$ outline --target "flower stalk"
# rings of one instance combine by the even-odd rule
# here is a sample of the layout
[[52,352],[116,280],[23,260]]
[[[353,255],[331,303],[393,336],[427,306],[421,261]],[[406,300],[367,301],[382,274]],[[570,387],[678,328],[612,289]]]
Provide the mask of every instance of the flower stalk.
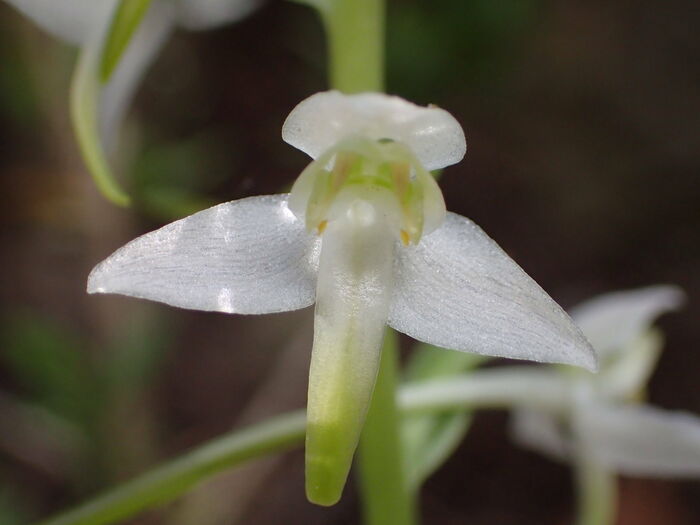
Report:
[[617,490],[615,473],[594,459],[581,457],[576,469],[576,480],[578,503],[578,512],[576,525],[613,525],[616,513],[616,502]]
[[[306,427],[306,416],[303,410],[283,414],[217,438],[160,466],[73,509],[35,525],[106,525],[127,519],[149,509],[158,508],[219,473],[239,466],[248,461],[295,448],[303,444]],[[396,365],[395,332],[388,330],[386,335],[383,357],[372,406],[369,411],[362,438],[359,459],[364,508],[369,525],[388,523],[397,524],[411,523],[414,506],[404,498],[404,493],[395,490],[400,486],[397,475],[396,450],[393,437],[383,440],[392,427],[386,422],[407,416],[443,413],[447,410],[490,408],[510,408],[521,404],[528,408],[539,408],[537,402],[529,398],[524,383],[522,389],[513,389],[510,395],[489,395],[513,377],[510,371],[503,377],[495,376],[496,371],[478,372],[487,375],[487,381],[467,381],[481,386],[477,388],[466,388],[463,395],[455,395],[456,388],[435,388],[427,400],[422,398],[426,391],[426,383],[404,384],[398,393],[398,414],[393,416],[389,405],[393,400],[389,393],[395,386],[395,376],[388,375]],[[602,500],[590,499],[589,509],[597,508]],[[392,507],[397,509],[393,521],[385,519]],[[540,378],[533,377],[532,388],[536,388]],[[594,477],[590,476],[591,483],[587,487],[593,487]],[[394,364],[386,366],[390,358]],[[545,388],[542,393],[549,392],[550,388]],[[403,515],[405,521],[397,521]]]
[[400,437],[399,430],[401,415],[397,409],[397,400],[398,338],[396,332],[388,329],[384,341],[379,372],[370,408],[368,412],[359,447],[359,489],[362,497],[364,525],[383,525],[387,524],[410,525],[417,523],[415,513],[417,507],[408,486],[402,453],[405,448],[398,446]]
[[380,92],[384,91],[384,29],[385,9],[384,0],[329,0],[315,3],[321,14],[328,38],[330,83],[332,87],[346,93],[355,93],[369,91]]

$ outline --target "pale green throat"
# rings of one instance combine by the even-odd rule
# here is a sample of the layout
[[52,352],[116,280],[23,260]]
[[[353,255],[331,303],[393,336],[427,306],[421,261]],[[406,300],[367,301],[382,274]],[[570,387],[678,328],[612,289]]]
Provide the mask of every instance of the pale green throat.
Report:
[[445,207],[441,191],[431,174],[424,168],[407,146],[388,138],[377,140],[356,136],[343,140],[322,154],[303,171],[293,186],[289,201],[289,207],[294,214],[305,221],[307,229],[322,234],[328,223],[350,209],[352,204],[359,200],[372,204],[376,212],[382,216],[397,237],[404,245],[417,244],[424,233],[428,233],[438,227],[444,219]]

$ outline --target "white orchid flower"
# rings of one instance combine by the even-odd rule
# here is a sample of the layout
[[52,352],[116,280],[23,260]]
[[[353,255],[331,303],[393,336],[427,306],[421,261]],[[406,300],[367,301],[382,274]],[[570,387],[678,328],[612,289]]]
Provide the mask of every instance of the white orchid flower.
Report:
[[[640,404],[639,400],[653,371],[662,346],[662,337],[650,327],[661,314],[678,309],[684,301],[684,293],[676,286],[659,285],[628,291],[611,293],[587,301],[571,310],[572,318],[595,347],[600,361],[600,372],[595,375],[566,367],[502,367],[474,372],[467,378],[445,379],[407,386],[402,396],[404,403],[416,410],[437,404],[449,406],[502,407],[515,408],[514,435],[519,442],[555,457],[570,458],[576,445],[571,429],[579,410],[600,410],[601,422],[609,421],[604,413],[608,410],[630,410],[629,414],[655,413],[664,421],[668,413]],[[663,472],[663,456],[649,454],[639,459],[646,462],[652,455],[659,463],[659,470]],[[657,437],[649,432],[638,432],[642,436],[648,436],[650,448]],[[668,416],[668,421],[689,420],[685,417]],[[603,445],[596,452],[604,456],[610,455]],[[593,428],[603,434],[607,431],[604,424]],[[589,422],[596,417],[587,412],[585,419]],[[700,462],[691,467],[700,474]],[[700,442],[693,445],[700,454]],[[669,433],[675,432],[671,424]]]
[[559,459],[576,460],[584,448],[586,456],[613,471],[624,474],[663,477],[700,476],[700,417],[686,413],[663,410],[638,402],[654,368],[662,346],[661,336],[650,326],[660,314],[679,308],[683,301],[683,294],[678,288],[669,286],[655,286],[632,291],[612,293],[591,300],[573,309],[572,316],[594,344],[601,362],[601,371],[597,376],[569,373],[569,393],[561,396],[570,403],[557,414],[531,410],[515,411],[514,438],[523,445]]
[[572,308],[571,315],[598,352],[601,369],[597,375],[562,367],[502,367],[473,373],[467,378],[450,379],[409,386],[403,394],[403,402],[419,410],[421,404],[432,407],[438,398],[443,405],[514,408],[513,434],[518,443],[552,457],[568,461],[579,461],[583,449],[587,458],[623,474],[653,476],[700,476],[700,416],[657,409],[639,401],[654,368],[662,346],[662,337],[650,327],[658,316],[681,307],[685,295],[677,287],[661,285],[603,295]]
[[659,285],[634,290],[607,294],[588,301],[572,309],[570,314],[599,354],[600,372],[596,375],[564,367],[502,367],[475,372],[464,378],[439,380],[405,387],[401,399],[404,405],[420,411],[421,406],[513,408],[512,436],[519,444],[555,459],[574,463],[582,493],[582,514],[580,522],[602,525],[613,517],[612,507],[584,510],[587,498],[598,499],[590,507],[613,506],[614,473],[636,476],[659,477],[700,477],[700,417],[681,411],[667,411],[639,402],[662,348],[662,336],[651,326],[658,316],[681,307],[685,296],[678,287]]
[[72,110],[74,125],[85,160],[101,191],[116,203],[126,204],[129,200],[114,180],[106,157],[115,147],[120,124],[141,79],[174,28],[179,27],[195,30],[210,28],[242,18],[259,5],[259,0],[5,0],[45,30],[65,42],[81,47],[81,55],[74,79],[72,97]]
[[260,314],[294,310],[316,304],[307,414],[307,494],[314,503],[332,504],[340,497],[375,383],[385,325],[428,343],[481,354],[572,364],[594,370],[597,360],[590,345],[565,312],[471,220],[445,211],[441,191],[427,169],[441,168],[461,160],[467,148],[462,128],[448,112],[435,107],[421,108],[400,98],[374,93],[345,95],[332,91],[314,95],[296,106],[283,125],[283,139],[316,159],[302,173],[289,194],[253,197],[222,204],[175,222],[131,242],[100,263],[89,276],[89,293],[117,293],[159,301],[178,307],[243,314]]

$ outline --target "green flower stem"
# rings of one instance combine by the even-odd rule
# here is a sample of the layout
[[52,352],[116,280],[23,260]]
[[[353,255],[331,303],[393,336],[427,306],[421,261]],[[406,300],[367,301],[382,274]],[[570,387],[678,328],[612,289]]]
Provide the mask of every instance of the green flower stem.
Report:
[[[123,485],[111,490],[80,506],[56,517],[42,522],[38,525],[105,525],[129,518],[142,511],[158,507],[175,499],[199,483],[208,479],[221,472],[257,458],[300,446],[304,443],[306,421],[304,411],[298,411],[280,415],[258,424],[236,431],[207,443]],[[497,404],[487,396],[473,395],[457,396],[450,390],[435,390],[428,403],[415,396],[423,384],[401,386],[399,407],[401,415],[437,413],[450,409],[479,408],[482,403],[488,407],[507,405],[507,400],[500,399]],[[370,480],[366,465],[372,454],[381,453],[381,448],[373,450],[371,433],[383,430],[375,425],[376,416],[371,414],[383,409],[371,408],[369,418],[370,437],[364,435],[360,456],[363,483],[367,483],[367,489],[381,482],[388,484],[390,480],[385,479],[383,471]],[[395,351],[383,348],[392,361],[383,360],[374,403],[387,404],[388,382],[387,376],[390,372],[391,363],[395,364]],[[388,469],[391,454],[381,458],[382,467]],[[394,463],[391,472],[400,472]],[[385,448],[391,444],[388,440],[381,444]],[[366,501],[367,508],[377,502]],[[387,339],[396,335],[389,333]],[[374,497],[364,492],[365,497]],[[396,520],[388,523],[401,523]]]
[[329,61],[330,83],[333,88],[348,93],[354,93],[366,91],[384,91],[384,25],[385,11],[384,0],[318,0],[312,3],[320,10],[329,43]]
[[604,466],[591,459],[582,459],[577,466],[576,473],[578,508],[577,525],[613,525],[615,520],[617,491],[615,474]]
[[304,411],[298,411],[285,414],[214,440],[180,457],[88,502],[66,513],[41,523],[40,525],[104,525],[126,519],[146,509],[157,507],[174,499],[200,482],[224,470],[256,458],[294,447],[303,442],[306,424]]
[[380,368],[370,408],[368,412],[359,447],[359,475],[365,525],[410,525],[416,523],[415,504],[407,483],[402,455],[403,449],[399,444],[400,436],[400,417],[397,407],[397,333],[388,328],[383,346]]

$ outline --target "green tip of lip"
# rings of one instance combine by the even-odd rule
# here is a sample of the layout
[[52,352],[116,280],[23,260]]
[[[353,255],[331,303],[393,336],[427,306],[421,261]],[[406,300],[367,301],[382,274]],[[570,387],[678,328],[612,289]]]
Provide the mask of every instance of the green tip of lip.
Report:
[[307,498],[311,503],[322,506],[331,506],[336,504],[340,500],[347,476],[347,471],[343,472],[345,469],[339,467],[338,462],[333,460],[329,461],[325,461],[319,457],[315,459],[307,459],[306,466],[306,494]]
[[330,506],[336,504],[340,499],[348,476],[357,442],[356,437],[358,432],[353,432],[337,424],[312,424],[307,426],[306,455],[305,463],[306,491],[307,499],[312,503],[323,506]]

